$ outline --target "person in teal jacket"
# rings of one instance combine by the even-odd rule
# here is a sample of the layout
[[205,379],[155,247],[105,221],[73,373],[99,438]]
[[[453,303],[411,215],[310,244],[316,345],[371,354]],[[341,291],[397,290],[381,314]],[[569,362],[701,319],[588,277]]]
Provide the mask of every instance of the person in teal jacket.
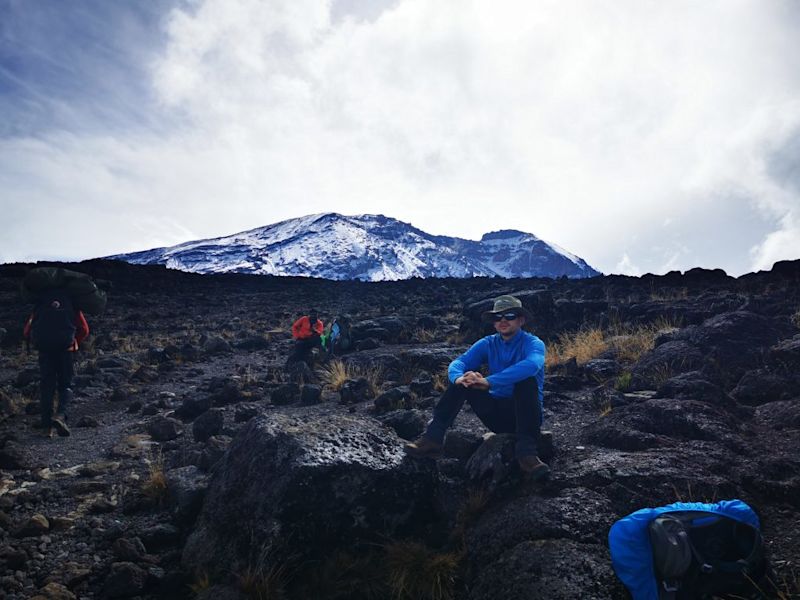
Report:
[[[465,401],[469,403],[476,414],[488,429],[496,433],[512,433],[516,435],[516,457],[523,472],[537,480],[549,474],[549,467],[538,458],[538,441],[543,415],[542,410],[545,352],[545,345],[539,338],[522,329],[530,315],[517,297],[506,295],[494,299],[493,309],[484,313],[483,318],[493,323],[497,333],[479,340],[448,366],[450,385],[434,408],[433,417],[422,437],[405,445],[408,455],[419,457],[435,457],[441,454],[446,433],[453,424]],[[489,375],[484,377],[478,370],[482,364],[488,364]]]

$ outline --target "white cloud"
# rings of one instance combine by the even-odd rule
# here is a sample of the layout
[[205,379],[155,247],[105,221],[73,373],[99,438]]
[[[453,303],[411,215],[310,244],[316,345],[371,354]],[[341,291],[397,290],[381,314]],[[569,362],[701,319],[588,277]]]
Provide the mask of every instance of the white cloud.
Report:
[[[173,11],[165,22],[166,46],[152,68],[152,89],[179,126],[158,136],[141,133],[121,139],[46,137],[42,148],[27,147],[29,164],[17,158],[25,140],[5,140],[6,155],[25,175],[13,188],[19,197],[66,200],[82,211],[95,211],[107,234],[75,250],[97,255],[183,241],[189,232],[202,237],[215,236],[313,212],[383,212],[434,233],[474,238],[489,230],[514,227],[550,239],[604,271],[643,272],[708,265],[703,244],[714,235],[720,194],[736,191],[742,220],[759,222],[761,242],[751,254],[723,235],[720,242],[729,245],[727,270],[740,273],[779,258],[800,257],[797,233],[798,191],[774,179],[765,165],[800,126],[800,71],[797,30],[800,19],[783,4],[751,0],[665,3],[636,0],[614,2],[400,1],[362,19],[347,7],[314,0],[203,0]],[[145,235],[125,233],[131,227],[148,230]],[[107,220],[123,211],[125,220]],[[9,175],[0,168],[0,184]]]
[[612,272],[617,274],[637,276],[641,275],[642,273],[641,269],[635,265],[626,252],[624,253],[621,259],[617,263]]

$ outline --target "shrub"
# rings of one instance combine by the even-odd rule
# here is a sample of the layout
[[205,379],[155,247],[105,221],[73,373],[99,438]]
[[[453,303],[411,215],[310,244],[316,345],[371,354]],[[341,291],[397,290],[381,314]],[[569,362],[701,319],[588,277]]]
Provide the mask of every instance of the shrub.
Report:
[[386,547],[388,575],[388,581],[393,597],[399,600],[449,600],[454,598],[455,579],[460,557],[454,553],[436,553],[421,543],[410,541],[392,543]]

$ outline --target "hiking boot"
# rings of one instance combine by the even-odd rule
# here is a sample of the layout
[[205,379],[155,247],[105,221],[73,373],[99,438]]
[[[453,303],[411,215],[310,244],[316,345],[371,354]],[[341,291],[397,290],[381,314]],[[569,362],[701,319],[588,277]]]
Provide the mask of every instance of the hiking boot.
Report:
[[436,458],[442,455],[443,445],[429,438],[423,436],[413,442],[409,442],[405,444],[404,449],[407,454],[413,457],[424,458]]
[[529,476],[532,481],[537,481],[545,477],[549,474],[550,470],[548,465],[540,460],[538,456],[525,456],[517,458],[521,470],[524,475]]
[[59,436],[65,437],[71,434],[70,430],[66,424],[63,415],[59,415],[52,418],[52,423]]

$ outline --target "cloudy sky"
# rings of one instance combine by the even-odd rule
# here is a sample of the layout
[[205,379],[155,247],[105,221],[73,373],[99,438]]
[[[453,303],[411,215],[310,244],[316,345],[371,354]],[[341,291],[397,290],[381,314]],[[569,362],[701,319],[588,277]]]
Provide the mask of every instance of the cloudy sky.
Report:
[[488,231],[515,227],[575,252],[601,271],[636,274],[718,266],[735,275],[771,267],[776,260],[800,258],[800,2],[791,0],[237,0],[0,0],[0,262],[88,258],[220,236],[315,212],[380,213],[406,221],[430,233],[476,239]]

